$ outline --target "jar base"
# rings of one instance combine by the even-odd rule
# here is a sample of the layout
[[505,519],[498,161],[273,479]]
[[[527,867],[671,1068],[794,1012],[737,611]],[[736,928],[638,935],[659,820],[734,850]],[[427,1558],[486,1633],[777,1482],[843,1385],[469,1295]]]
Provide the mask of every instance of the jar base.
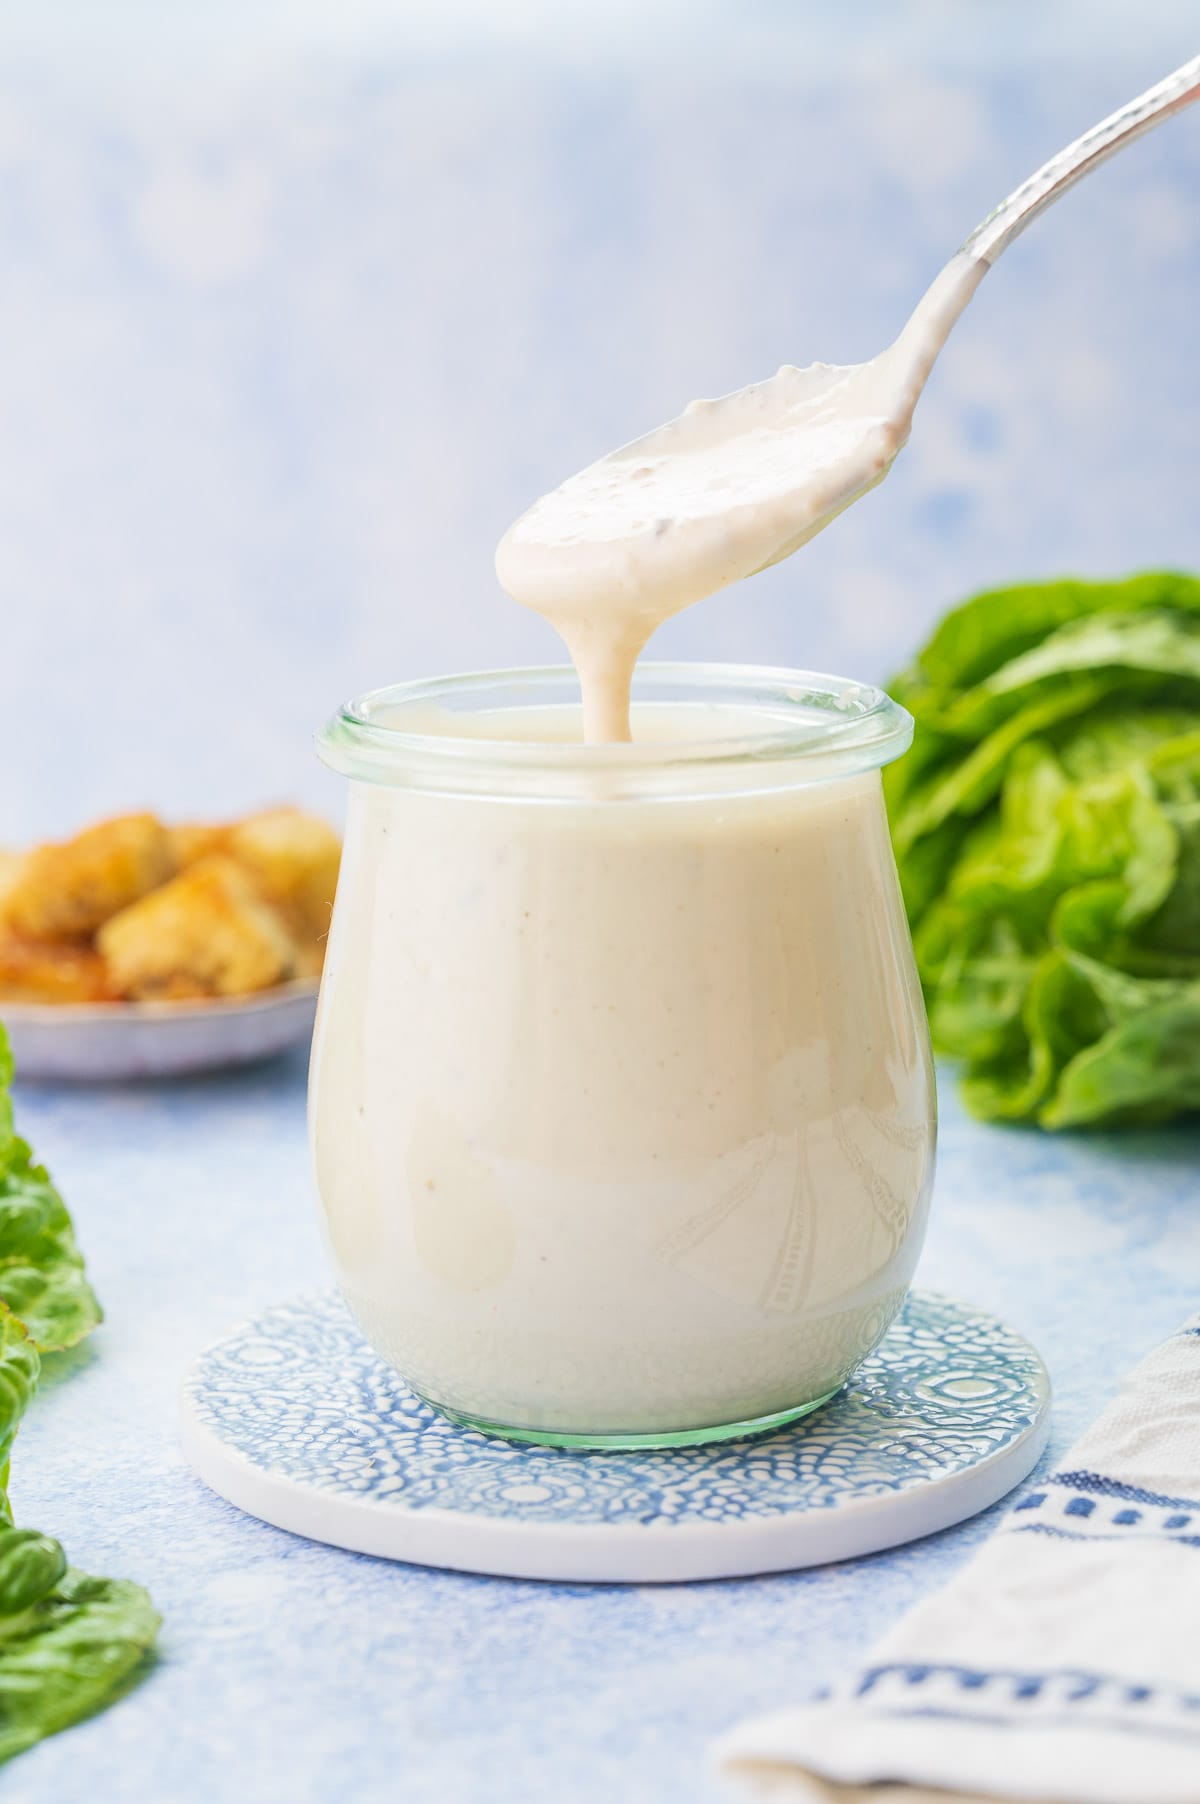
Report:
[[839,1394],[840,1386],[819,1397],[769,1415],[726,1423],[671,1431],[574,1432],[510,1425],[457,1411],[421,1393],[421,1400],[457,1426],[506,1440],[551,1448],[618,1452],[689,1447],[771,1433],[819,1410]]

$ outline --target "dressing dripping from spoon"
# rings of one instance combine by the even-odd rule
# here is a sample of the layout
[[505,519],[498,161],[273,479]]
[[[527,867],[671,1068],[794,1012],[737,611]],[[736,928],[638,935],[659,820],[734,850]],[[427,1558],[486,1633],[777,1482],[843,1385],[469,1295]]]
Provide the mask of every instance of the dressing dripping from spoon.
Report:
[[785,366],[773,377],[715,400],[693,401],[678,418],[602,458],[535,503],[505,534],[495,555],[498,580],[511,597],[546,618],[562,637],[580,678],[585,740],[598,743],[630,740],[629,695],[635,662],[655,628],[684,607],[788,557],[884,477],[909,436],[915,405],[948,335],[991,264],[1036,216],[1111,154],[1200,96],[1200,61],[1198,56],[1060,151],[989,215],[936,277],[895,342],[874,359],[858,365]]

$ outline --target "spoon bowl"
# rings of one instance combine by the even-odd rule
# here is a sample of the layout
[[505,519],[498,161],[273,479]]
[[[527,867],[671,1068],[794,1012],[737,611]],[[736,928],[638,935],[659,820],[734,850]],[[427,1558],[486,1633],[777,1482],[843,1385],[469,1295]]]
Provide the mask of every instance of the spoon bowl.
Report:
[[589,739],[628,738],[628,685],[634,662],[657,625],[686,606],[788,557],[883,479],[909,435],[915,406],[948,335],[990,266],[1034,218],[1106,158],[1200,96],[1200,57],[1195,58],[1060,151],[985,218],[936,277],[895,342],[869,362],[848,366],[783,367],[775,376],[715,400],[694,401],[679,417],[599,460],[535,503],[503,536],[495,559],[500,584],[512,597],[550,621],[567,645],[583,681],[585,733]]

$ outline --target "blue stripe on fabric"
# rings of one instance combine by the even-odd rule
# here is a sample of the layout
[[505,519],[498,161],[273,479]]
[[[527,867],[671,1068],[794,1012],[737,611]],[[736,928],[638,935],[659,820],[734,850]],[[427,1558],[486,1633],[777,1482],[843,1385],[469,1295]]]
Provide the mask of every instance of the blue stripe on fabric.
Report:
[[1100,1542],[1125,1542],[1128,1546],[1135,1538],[1139,1547],[1156,1540],[1163,1544],[1173,1546],[1200,1547],[1200,1535],[1183,1535],[1130,1537],[1123,1534],[1070,1529],[1050,1523],[1031,1523],[1017,1524],[1007,1532],[1014,1533],[1033,1533],[1061,1539],[1094,1544]]
[[918,1661],[891,1661],[863,1669],[852,1695],[864,1696],[885,1679],[897,1678],[912,1686],[919,1686],[931,1679],[951,1678],[967,1689],[994,1684],[1025,1685],[1034,1681],[1039,1688],[1055,1681],[1070,1685],[1069,1698],[1073,1702],[1089,1697],[1108,1686],[1138,1700],[1155,1695],[1170,1697],[1191,1709],[1200,1710],[1200,1693],[1185,1692],[1171,1686],[1154,1687],[1113,1674],[1075,1668],[1052,1668],[1032,1671],[1025,1668],[981,1668],[954,1662]]
[[1146,1505],[1200,1511],[1200,1500],[1159,1494],[1120,1481],[1104,1475],[1083,1471],[1056,1472],[1045,1480],[1046,1484]]
[[[1035,1722],[1040,1729],[1051,1722],[1100,1726],[1123,1731],[1142,1729],[1155,1733],[1200,1737],[1200,1695],[1129,1681],[1116,1676],[1072,1669],[1052,1669],[1041,1673],[1005,1668],[992,1670],[929,1662],[895,1662],[865,1669],[849,1696],[866,1699],[888,1680],[896,1680],[905,1690],[919,1692],[932,1681],[949,1680],[972,1699],[970,1706],[900,1702],[886,1692],[871,1702],[891,1716],[932,1716],[969,1721],[988,1721],[1011,1728]],[[1077,1713],[1062,1706],[1083,1705],[1106,1695],[1125,1709],[1135,1708],[1140,1719],[1148,1713],[1142,1707],[1156,1704],[1189,1720],[1180,1723],[1139,1721],[1114,1714],[1109,1707],[1098,1714],[1088,1707]],[[1047,1699],[1053,1712],[1013,1708],[1043,1699],[1051,1687],[1061,1695]]]
[[[985,1711],[921,1705],[910,1708],[888,1710],[880,1714],[901,1720],[923,1719],[974,1724],[1000,1730],[1022,1730],[1026,1725],[1023,1718],[1006,1719]],[[1138,1720],[1089,1715],[1086,1719],[1088,1731],[1109,1731],[1115,1734],[1148,1736],[1191,1743],[1200,1742],[1200,1728],[1184,1723],[1175,1724],[1149,1723]],[[1039,1732],[1050,1729],[1079,1727],[1082,1719],[1067,1712],[1039,1714],[1037,1720]]]

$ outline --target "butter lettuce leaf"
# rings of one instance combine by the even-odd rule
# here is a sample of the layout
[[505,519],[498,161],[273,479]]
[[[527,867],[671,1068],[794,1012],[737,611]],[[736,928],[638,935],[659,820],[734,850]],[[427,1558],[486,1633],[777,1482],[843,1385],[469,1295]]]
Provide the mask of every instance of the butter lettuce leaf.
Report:
[[[93,1578],[69,1568],[58,1543],[35,1532],[0,1528],[0,1762],[100,1709],[122,1694],[143,1666],[161,1621],[146,1591],[127,1581]],[[17,1607],[6,1611],[3,1604],[10,1594]]]
[[989,593],[954,609],[893,688],[918,720],[912,770],[898,765],[885,779],[893,837],[936,1047],[964,1064],[964,1098],[985,1119],[1037,1120],[1052,1128],[1162,1121],[1200,1105],[1200,580],[1172,573],[1152,573],[1117,583],[1062,582]]
[[147,1593],[133,1582],[90,1577],[70,1568],[60,1543],[38,1531],[14,1526],[7,1493],[10,1457],[19,1424],[36,1390],[41,1368],[40,1350],[72,1345],[99,1320],[99,1308],[86,1280],[67,1211],[44,1170],[33,1163],[28,1146],[15,1134],[10,1090],[12,1063],[6,1035],[0,1026],[0,1331],[0,1763],[117,1699],[139,1675],[161,1622]]
[[84,1262],[76,1244],[70,1216],[44,1168],[33,1164],[22,1142],[22,1165],[0,1176],[0,1298],[24,1322],[41,1352],[62,1350],[77,1344],[102,1320],[102,1310],[86,1276]]
[[23,1325],[4,1304],[0,1303],[0,1528],[11,1522],[7,1493],[9,1466],[13,1444],[19,1424],[37,1387],[41,1363],[37,1349]]
[[1166,1121],[1181,1113],[1200,1109],[1200,982],[1182,993],[1151,1000],[1110,1027],[1095,1043],[1082,1049],[1064,1068],[1054,1095],[1040,1113],[1043,1124],[1052,1127],[1081,1127],[1103,1122],[1111,1124],[1150,1124]]
[[78,1343],[100,1322],[103,1313],[88,1280],[68,1210],[44,1167],[35,1162],[29,1145],[15,1133],[10,1088],[14,1069],[7,1037],[0,1026],[0,1299],[22,1320],[40,1351],[62,1350]]
[[1150,572],[1105,583],[1074,579],[1023,585],[983,592],[946,613],[909,672],[897,681],[897,688],[918,686],[936,693],[957,694],[982,681],[1072,622],[1108,614],[1130,615],[1163,610],[1200,617],[1200,577],[1174,572]]

